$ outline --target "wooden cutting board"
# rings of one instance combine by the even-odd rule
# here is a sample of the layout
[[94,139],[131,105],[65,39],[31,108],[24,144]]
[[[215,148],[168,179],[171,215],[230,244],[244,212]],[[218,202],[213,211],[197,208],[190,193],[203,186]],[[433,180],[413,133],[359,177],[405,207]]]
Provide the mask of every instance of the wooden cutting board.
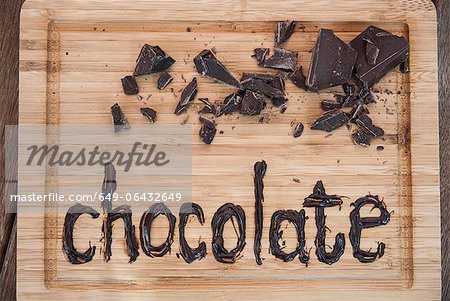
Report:
[[[200,237],[207,243],[208,255],[202,261],[187,264],[176,256],[178,249],[177,232],[171,253],[161,258],[149,258],[142,253],[135,263],[129,265],[124,250],[123,227],[118,223],[114,230],[113,258],[107,264],[97,255],[92,262],[82,265],[69,265],[61,250],[61,235],[65,209],[51,203],[32,213],[19,209],[18,230],[18,296],[20,300],[116,300],[171,299],[268,300],[440,300],[440,240],[436,21],[435,8],[429,0],[279,1],[229,0],[145,1],[27,0],[21,14],[20,68],[20,125],[89,125],[93,127],[110,123],[110,105],[119,102],[133,125],[148,123],[138,113],[144,102],[158,111],[158,123],[192,129],[192,200],[204,208],[206,219],[204,227],[193,221],[187,238],[194,242]],[[319,28],[332,28],[339,37],[348,42],[370,24],[406,37],[411,45],[409,74],[391,71],[375,88],[377,103],[370,106],[371,117],[386,131],[385,139],[375,141],[368,149],[353,145],[349,130],[344,127],[331,134],[310,130],[309,126],[321,114],[320,101],[331,98],[340,88],[323,91],[319,94],[304,92],[287,82],[288,108],[284,114],[269,106],[263,113],[269,124],[259,124],[260,117],[225,116],[218,119],[218,133],[212,145],[204,145],[198,138],[199,123],[196,112],[203,106],[197,101],[182,117],[173,114],[181,90],[194,75],[199,79],[199,96],[219,101],[234,90],[200,76],[194,71],[192,58],[204,48],[215,48],[218,57],[237,78],[243,72],[264,72],[250,56],[254,47],[273,47],[275,21],[289,19],[298,21],[297,30],[285,48],[299,51],[301,64],[307,69]],[[348,196],[341,211],[327,210],[327,223],[333,231],[326,240],[333,245],[334,234],[344,232],[347,240],[345,253],[339,262],[331,266],[319,262],[314,253],[314,210],[307,209],[306,238],[308,248],[313,247],[308,268],[295,260],[285,264],[268,253],[268,229],[272,213],[281,209],[301,209],[303,198],[310,194],[316,180],[323,180],[328,192]],[[386,243],[386,254],[372,264],[363,264],[354,258],[348,238],[350,203],[369,193],[378,194],[394,212],[388,225],[363,232],[362,246],[375,249],[377,240]],[[226,265],[216,262],[211,252],[211,219],[215,211],[227,201],[243,206],[247,216],[247,246],[236,264]],[[157,91],[155,75],[139,79],[143,100],[123,95],[120,78],[132,72],[137,54],[144,43],[160,46],[178,61],[171,69],[174,80],[169,89]],[[262,245],[263,266],[257,266],[253,256],[254,209],[253,182],[253,163],[263,159],[269,164],[265,180],[264,227]],[[101,221],[85,219],[78,225],[76,242],[80,249],[87,248],[89,240],[100,246]],[[38,191],[59,192],[67,179],[55,170],[44,169],[42,174],[30,180]],[[292,139],[291,121],[303,121],[306,128],[302,138]],[[101,172],[88,179],[100,187],[103,178]],[[138,225],[141,212],[133,212],[133,222]],[[25,190],[21,176],[19,167],[19,192]],[[125,174],[118,170],[118,183],[125,178]],[[53,141],[58,141],[58,134],[48,133]],[[184,126],[178,125],[188,114],[189,119]],[[286,229],[286,239],[292,238],[293,232]]]

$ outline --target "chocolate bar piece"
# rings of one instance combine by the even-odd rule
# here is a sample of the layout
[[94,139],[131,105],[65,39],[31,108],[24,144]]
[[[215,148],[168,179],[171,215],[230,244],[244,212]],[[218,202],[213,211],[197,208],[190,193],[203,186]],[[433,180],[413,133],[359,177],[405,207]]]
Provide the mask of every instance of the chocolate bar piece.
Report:
[[281,98],[285,96],[285,92],[281,90],[276,88],[262,80],[258,79],[250,78],[246,80],[245,80],[241,83],[243,87],[247,90],[250,90],[264,95],[270,98]]
[[321,106],[322,110],[327,111],[338,109],[342,107],[342,104],[341,104],[337,102],[324,100],[323,102],[322,100]]
[[258,62],[259,63],[263,63],[265,60],[267,55],[269,55],[270,51],[270,49],[268,48],[258,48],[254,49],[254,54],[251,56],[254,57]]
[[208,98],[199,98],[199,99],[205,106],[197,113],[202,114],[214,114],[216,113],[216,109],[215,105],[210,102]]
[[127,76],[121,79],[121,80],[124,92],[127,95],[135,95],[139,93],[139,89],[138,85],[134,76]]
[[336,109],[325,113],[321,116],[311,125],[311,129],[316,130],[320,130],[328,132],[330,132],[348,123],[349,122],[349,118],[347,114],[341,110],[340,109]]
[[279,46],[288,41],[289,38],[291,37],[295,30],[296,22],[291,20],[292,21],[287,21],[277,22],[277,26],[275,36],[275,43],[278,47]]
[[384,136],[384,130],[374,125],[373,124],[372,120],[368,115],[364,114],[360,114],[356,120],[356,124],[367,134],[368,134],[374,138],[380,137]]
[[175,110],[175,115],[180,115],[195,98],[198,92],[197,79],[194,77],[190,83],[185,87],[181,94],[181,97],[179,102]]
[[357,52],[336,36],[332,30],[326,29],[321,29],[313,53],[309,70],[307,77],[306,84],[309,89],[316,92],[323,89],[343,84],[348,82],[352,75],[353,68],[357,58]]
[[118,103],[115,103],[111,108],[111,113],[112,115],[115,132],[119,132],[125,129],[125,130],[130,129],[130,126],[128,120],[122,111],[121,108]]
[[369,135],[362,131],[359,131],[352,134],[352,140],[354,143],[354,144],[366,147],[370,146],[371,141],[372,137]]
[[155,122],[157,117],[157,113],[156,111],[152,109],[147,107],[144,107],[140,109],[141,114],[146,117],[147,117],[150,122],[153,123]]
[[295,68],[297,63],[298,57],[298,52],[295,52],[279,48],[275,48],[274,50],[274,54],[261,64],[259,64],[263,67],[268,68],[278,69],[288,71],[293,71]]
[[168,73],[169,72],[163,71],[160,75],[157,82],[157,88],[160,90],[162,90],[167,86],[173,81],[173,77]]
[[204,50],[194,58],[194,63],[197,71],[203,76],[210,77],[224,83],[238,88],[242,88],[239,82],[227,69],[214,55],[212,51],[208,50]]
[[134,72],[134,76],[144,75],[148,74],[161,72],[166,70],[176,62],[172,57],[166,55],[166,53],[158,46],[152,46],[145,44],[142,48],[138,58],[136,67]]
[[202,141],[206,144],[211,144],[214,138],[217,131],[216,127],[216,123],[213,120],[200,116],[199,119],[202,124],[201,128],[199,132],[199,135]]
[[374,26],[370,26],[350,42],[351,47],[357,51],[357,60],[355,66],[355,74],[361,87],[370,88],[391,70],[401,63],[407,60],[409,52],[409,44],[405,38],[393,35],[393,34]]
[[217,110],[216,111],[216,116],[218,117],[224,114],[227,115],[240,110],[242,101],[242,96],[236,93],[234,93],[227,96],[222,104],[218,106]]
[[295,138],[299,138],[303,133],[304,129],[304,126],[300,121],[296,126],[293,133],[293,137]]
[[303,67],[301,66],[295,70],[289,77],[292,82],[298,87],[306,91],[308,91],[308,88],[306,84],[306,78],[304,74],[303,73]]
[[252,116],[259,115],[261,112],[266,106],[263,95],[247,90],[243,98],[240,111],[241,114],[246,115]]

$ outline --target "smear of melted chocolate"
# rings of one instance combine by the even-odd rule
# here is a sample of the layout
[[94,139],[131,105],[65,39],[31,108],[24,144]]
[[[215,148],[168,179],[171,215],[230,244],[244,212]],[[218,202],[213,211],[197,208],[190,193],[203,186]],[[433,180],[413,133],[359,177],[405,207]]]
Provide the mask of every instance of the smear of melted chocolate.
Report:
[[203,240],[196,249],[192,249],[186,240],[185,235],[185,228],[188,222],[190,215],[195,215],[202,226],[205,222],[204,214],[202,208],[198,204],[192,203],[185,203],[181,206],[179,216],[180,220],[179,225],[180,247],[180,253],[184,260],[189,264],[196,260],[200,260],[205,257],[207,253],[206,248],[206,244]]
[[[171,213],[170,209],[163,203],[155,203],[142,215],[140,223],[140,236],[141,246],[145,254],[150,257],[161,257],[170,252],[173,241],[176,220],[175,216]],[[151,243],[151,226],[153,222],[159,215],[163,215],[168,219],[169,223],[169,229],[167,237],[165,242],[158,246],[153,246]]]
[[[230,264],[235,263],[239,259],[246,244],[245,240],[246,236],[246,223],[245,212],[241,206],[230,203],[226,203],[219,208],[215,213],[211,222],[212,232],[212,248],[214,257],[218,262]],[[236,247],[229,251],[224,246],[224,242],[223,233],[226,222],[230,220],[235,226],[233,218],[235,219],[238,227],[237,231],[238,239]]]
[[[300,211],[290,210],[278,210],[272,215],[270,229],[269,233],[270,251],[275,257],[284,261],[285,262],[293,261],[295,257],[298,256],[301,263],[308,264],[309,260],[309,255],[305,248],[306,243],[305,234],[305,229],[304,231],[306,221],[305,210],[301,209]],[[297,235],[297,247],[293,252],[289,253],[285,253],[279,243],[282,238],[283,232],[280,228],[283,221],[288,221],[293,224],[296,229]]]
[[82,253],[78,252],[74,245],[73,238],[73,234],[74,226],[79,217],[83,214],[88,214],[94,219],[98,218],[100,214],[96,210],[91,207],[82,205],[81,204],[77,204],[71,207],[70,207],[66,214],[64,224],[63,232],[62,237],[62,249],[65,256],[68,262],[72,264],[83,264],[91,261],[95,254],[96,246],[91,246],[89,242],[89,247],[86,251]]
[[[363,229],[376,227],[386,225],[389,223],[391,214],[387,210],[385,203],[381,200],[377,196],[368,195],[359,199],[351,205],[355,207],[350,214],[351,229],[349,234],[351,243],[353,248],[353,256],[362,263],[371,263],[384,256],[385,244],[382,242],[378,242],[377,250],[374,252],[362,250],[360,247],[361,239],[361,234]],[[372,205],[373,209],[377,209],[380,211],[380,215],[376,217],[361,217],[360,212],[361,208],[367,205]]]
[[260,255],[261,251],[261,243],[263,224],[263,211],[264,193],[264,183],[263,179],[265,175],[267,169],[267,165],[265,161],[260,161],[255,163],[254,168],[254,184],[255,206],[255,230],[254,249],[254,253],[257,265],[262,265],[262,260]]
[[340,196],[336,195],[327,195],[322,181],[318,181],[315,186],[312,194],[306,198],[303,204],[304,207],[315,207],[315,221],[317,229],[317,234],[315,239],[316,253],[318,260],[324,263],[331,265],[338,261],[344,253],[345,249],[345,237],[343,233],[338,233],[335,238],[335,243],[330,253],[326,252],[326,229],[327,231],[326,221],[325,208],[339,206],[339,211],[343,202]]

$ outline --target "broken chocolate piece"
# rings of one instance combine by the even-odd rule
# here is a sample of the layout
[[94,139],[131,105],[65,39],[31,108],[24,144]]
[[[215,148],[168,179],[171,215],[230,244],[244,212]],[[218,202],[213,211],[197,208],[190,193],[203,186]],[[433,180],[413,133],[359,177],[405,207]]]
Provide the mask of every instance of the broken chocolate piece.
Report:
[[199,120],[202,124],[201,128],[199,132],[199,135],[202,141],[206,144],[211,144],[214,138],[217,131],[216,127],[216,123],[212,120],[201,116],[200,115]]
[[251,56],[254,57],[258,62],[259,63],[263,63],[265,60],[267,55],[269,55],[270,51],[270,49],[268,48],[258,48],[254,49],[254,54]]
[[313,53],[309,70],[307,77],[306,84],[309,89],[316,92],[323,89],[347,83],[351,78],[353,69],[357,56],[356,51],[336,36],[332,30],[326,29],[321,29]]
[[350,121],[354,123],[356,123],[356,119],[361,115],[364,114],[368,114],[369,112],[367,108],[362,104],[360,104],[354,107],[353,108],[350,113]]
[[355,85],[346,83],[342,84],[342,87],[344,91],[347,96],[350,96],[355,94],[356,89]]
[[289,38],[291,37],[295,30],[296,22],[291,20],[292,21],[287,21],[277,22],[277,26],[275,36],[275,43],[278,47],[279,46],[288,41]]
[[357,97],[353,95],[349,95],[342,104],[342,107],[351,108],[355,106],[356,105],[360,104],[363,101]]
[[370,146],[371,141],[372,137],[368,134],[362,131],[359,131],[352,134],[352,140],[354,143],[354,144],[366,147]]
[[115,132],[119,132],[123,130],[123,129],[127,130],[131,128],[130,127],[128,120],[122,111],[121,108],[118,103],[115,103],[111,108],[111,113],[112,115]]
[[372,119],[367,115],[366,114],[362,114],[356,119],[356,123],[365,133],[370,135],[371,137],[376,138],[384,136],[384,130],[377,126],[373,125]]
[[227,115],[240,110],[241,105],[242,101],[242,96],[236,93],[234,93],[227,96],[222,104],[218,106],[216,112],[216,116],[218,117],[224,114]]
[[200,242],[197,248],[193,249],[190,247],[185,237],[185,228],[188,222],[190,214],[196,216],[199,223],[203,225],[205,222],[204,214],[202,208],[198,204],[189,202],[183,204],[180,209],[179,216],[180,220],[179,225],[180,249],[180,254],[187,263],[191,263],[196,260],[200,260],[206,256],[206,244],[204,241]]
[[375,97],[373,95],[370,90],[371,89],[361,89],[359,93],[359,98],[363,100],[364,104],[376,103]]
[[271,99],[273,106],[278,107],[282,106],[288,102],[288,99],[285,97],[276,97],[278,98],[273,98]]
[[[361,87],[370,88],[375,84],[391,70],[408,58],[409,49],[409,45],[406,39],[402,37],[396,36],[388,32],[374,26],[369,26],[367,29],[350,42],[351,47],[357,51],[357,60],[355,66],[355,74]],[[379,49],[375,64],[372,57],[369,62],[367,53],[368,45],[373,45]]]
[[260,114],[262,110],[266,107],[266,103],[263,96],[260,94],[247,90],[245,93],[244,97],[243,97],[241,106],[240,113],[244,115],[254,116]]
[[264,183],[263,179],[265,175],[267,169],[267,165],[265,161],[260,161],[255,163],[254,168],[254,185],[255,207],[255,230],[254,249],[254,253],[256,261],[258,265],[262,265],[262,260],[260,255],[261,251],[261,242],[263,227],[263,212],[264,192]]
[[199,98],[199,99],[205,106],[197,113],[202,114],[215,114],[216,112],[216,108],[214,104],[210,103],[208,98]]
[[294,130],[293,135],[294,138],[298,138],[302,135],[304,130],[304,126],[303,123],[299,122],[296,126]]
[[274,54],[261,64],[262,67],[269,68],[284,70],[289,71],[293,71],[295,68],[297,63],[298,57],[298,52],[295,52],[279,48],[275,48],[274,50]]
[[150,108],[146,107],[142,108],[141,107],[140,111],[143,116],[147,117],[150,122],[153,123],[156,121],[157,113],[156,111]]
[[340,109],[336,109],[336,110],[329,111],[325,113],[321,116],[311,125],[311,129],[316,130],[320,130],[328,132],[330,132],[348,123],[349,122],[349,118],[347,114],[341,110]]
[[366,59],[368,64],[374,66],[372,65],[376,65],[380,50],[374,43],[369,40],[367,40],[366,43]]
[[294,84],[298,87],[306,91],[308,91],[308,87],[306,85],[306,78],[304,74],[303,73],[303,67],[301,66],[295,70],[289,77]]
[[335,94],[334,95],[334,96],[337,102],[341,104],[343,104],[348,97],[347,95]]
[[249,78],[241,83],[243,87],[247,90],[248,90],[262,94],[270,98],[277,98],[284,97],[285,95],[284,91],[274,87],[272,85],[268,84],[262,80],[258,79]]
[[172,57],[166,55],[166,53],[158,46],[152,46],[145,44],[142,48],[138,58],[136,67],[134,72],[134,76],[145,75],[147,74],[161,72],[166,70],[176,62]]
[[242,88],[239,82],[227,69],[214,55],[211,50],[204,50],[194,58],[194,62],[196,69],[202,76],[206,76],[212,78],[229,85],[236,87],[240,89]]
[[124,92],[127,95],[135,95],[139,93],[139,89],[138,85],[134,76],[127,76],[121,79],[121,80]]
[[404,62],[400,63],[400,72],[404,74],[408,73],[410,72],[410,68],[409,59],[405,60]]
[[338,109],[342,107],[342,104],[341,104],[337,102],[324,100],[323,102],[322,100],[321,106],[322,110],[327,111]]
[[163,71],[160,75],[157,82],[157,88],[160,90],[162,90],[173,81],[173,77],[168,73],[169,72]]
[[194,77],[190,83],[185,87],[181,94],[181,98],[175,110],[175,115],[180,115],[195,98],[196,95],[198,91],[197,81],[198,80]]

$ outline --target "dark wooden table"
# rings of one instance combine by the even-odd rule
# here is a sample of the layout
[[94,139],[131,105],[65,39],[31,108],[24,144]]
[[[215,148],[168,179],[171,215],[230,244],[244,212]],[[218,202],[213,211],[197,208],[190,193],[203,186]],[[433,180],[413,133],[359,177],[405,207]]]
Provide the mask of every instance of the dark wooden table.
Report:
[[[435,0],[438,17],[439,79],[440,138],[441,180],[441,208],[442,242],[442,301],[450,300],[450,0]],[[18,96],[19,36],[20,10],[23,0],[0,0],[0,111],[2,115],[0,121],[0,195],[4,196],[5,191],[4,178],[4,131],[5,125],[18,124]],[[16,274],[16,216],[5,212],[5,199],[0,204],[0,301],[15,300],[16,284],[15,280]]]

